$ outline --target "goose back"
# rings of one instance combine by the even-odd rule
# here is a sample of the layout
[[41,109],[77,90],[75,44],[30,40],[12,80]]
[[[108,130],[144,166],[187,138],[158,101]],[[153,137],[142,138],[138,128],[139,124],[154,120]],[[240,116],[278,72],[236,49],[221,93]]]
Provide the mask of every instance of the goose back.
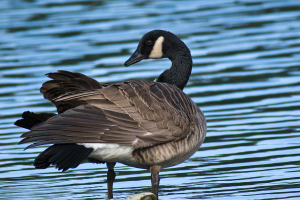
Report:
[[[206,129],[205,119],[202,113],[196,104],[185,94],[175,86],[166,83],[162,83],[136,80],[105,86],[100,89],[94,89],[83,92],[70,92],[53,99],[54,103],[59,104],[62,102],[67,102],[76,105],[76,102],[85,102],[84,104],[68,110],[47,120],[35,126],[28,132],[21,136],[25,137],[20,143],[33,142],[29,147],[45,144],[66,144],[71,143],[83,144],[90,143],[117,144],[132,147],[132,155],[141,165],[146,166],[165,162],[165,167],[179,163],[181,159],[186,159],[197,150],[205,137]],[[178,160],[174,163],[174,157],[183,158]],[[168,154],[162,153],[164,151],[170,152]]]

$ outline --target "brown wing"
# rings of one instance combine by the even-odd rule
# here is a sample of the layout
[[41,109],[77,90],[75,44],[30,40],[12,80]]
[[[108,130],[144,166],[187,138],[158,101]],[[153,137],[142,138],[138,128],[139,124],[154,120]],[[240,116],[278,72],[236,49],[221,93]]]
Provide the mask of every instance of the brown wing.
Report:
[[73,143],[108,143],[127,144],[137,148],[141,148],[178,140],[186,136],[194,131],[194,126],[197,120],[196,117],[199,110],[189,97],[176,87],[165,83],[156,83],[148,81],[131,81],[112,85],[96,90],[92,90],[74,94],[69,93],[52,100],[56,103],[67,101],[86,102],[86,105],[82,105],[67,111],[51,118],[45,122],[33,127],[31,131],[22,135],[25,139],[20,142],[36,142],[30,146],[46,144]]
[[100,89],[110,84],[96,82],[98,81],[85,75],[80,73],[71,72],[62,70],[60,70],[57,72],[45,74],[52,79],[44,83],[40,89],[40,91],[43,95],[45,99],[47,99],[53,103],[57,108],[58,113],[61,113],[65,111],[83,104],[86,102],[75,101],[67,102],[57,102],[52,100],[64,94],[80,92],[89,90]]

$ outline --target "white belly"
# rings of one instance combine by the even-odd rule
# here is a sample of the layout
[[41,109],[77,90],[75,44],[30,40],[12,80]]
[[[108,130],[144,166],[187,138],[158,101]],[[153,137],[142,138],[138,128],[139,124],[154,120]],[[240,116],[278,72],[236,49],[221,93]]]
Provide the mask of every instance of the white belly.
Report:
[[88,148],[92,148],[95,150],[88,156],[90,157],[97,160],[107,162],[119,162],[133,167],[144,168],[146,167],[141,165],[137,162],[137,161],[132,155],[132,151],[135,149],[132,147],[127,145],[123,145],[107,143],[82,143],[79,145],[82,145]]

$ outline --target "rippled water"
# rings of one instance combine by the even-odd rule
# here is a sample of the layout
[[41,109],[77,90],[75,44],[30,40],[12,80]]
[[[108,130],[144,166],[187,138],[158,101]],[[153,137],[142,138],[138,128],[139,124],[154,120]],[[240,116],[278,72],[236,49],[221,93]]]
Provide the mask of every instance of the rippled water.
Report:
[[[17,145],[24,130],[13,125],[23,111],[28,110],[36,112],[55,112],[55,108],[43,98],[39,91],[41,84],[47,79],[43,74],[61,69],[83,73],[96,79],[100,82],[116,82],[134,79],[144,79],[153,80],[156,76],[171,65],[169,60],[144,61],[127,68],[122,65],[133,51],[142,35],[152,29],[164,29],[176,33],[190,47],[194,60],[193,73],[185,90],[205,113],[208,123],[208,133],[204,144],[189,160],[177,166],[162,170],[160,188],[161,199],[300,199],[300,57],[300,0],[270,0],[158,1],[100,1],[66,0],[1,0],[0,5],[0,172],[0,199],[104,199],[106,195],[106,165],[85,163],[74,169],[64,173],[59,172],[52,167],[44,170],[36,170],[32,165],[35,156],[45,148],[39,147],[23,151],[25,145]],[[132,194],[151,190],[150,175],[148,171],[116,164],[117,175],[114,187],[114,199],[123,199]]]

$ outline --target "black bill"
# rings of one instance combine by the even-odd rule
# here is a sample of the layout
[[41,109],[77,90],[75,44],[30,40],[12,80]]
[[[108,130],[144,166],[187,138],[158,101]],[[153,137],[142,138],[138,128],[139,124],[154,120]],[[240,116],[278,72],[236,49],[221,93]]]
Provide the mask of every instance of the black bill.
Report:
[[140,61],[146,57],[142,55],[141,55],[139,50],[139,46],[136,50],[131,56],[124,64],[126,67],[136,63]]

